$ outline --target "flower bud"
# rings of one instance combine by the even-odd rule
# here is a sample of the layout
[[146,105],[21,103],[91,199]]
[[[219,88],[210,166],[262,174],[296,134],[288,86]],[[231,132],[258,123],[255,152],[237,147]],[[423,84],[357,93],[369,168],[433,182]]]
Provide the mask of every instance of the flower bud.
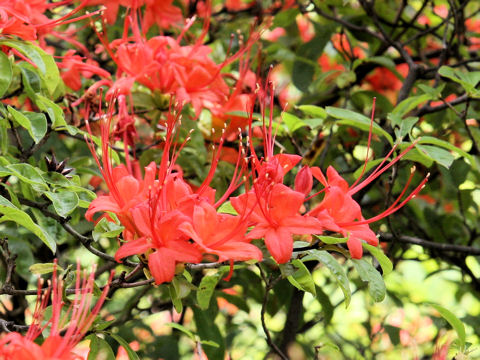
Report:
[[306,197],[309,194],[312,189],[313,183],[312,173],[309,166],[303,166],[297,174],[295,180],[295,191],[303,193]]

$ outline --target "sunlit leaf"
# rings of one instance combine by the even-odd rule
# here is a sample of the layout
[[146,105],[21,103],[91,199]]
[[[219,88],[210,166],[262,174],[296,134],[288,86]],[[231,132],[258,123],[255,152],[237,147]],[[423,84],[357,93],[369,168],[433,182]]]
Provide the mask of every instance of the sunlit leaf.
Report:
[[291,262],[297,269],[293,274],[287,277],[288,281],[297,288],[302,291],[309,292],[316,297],[315,284],[312,277],[310,271],[306,267],[300,259],[296,259]]
[[349,304],[351,299],[351,292],[348,278],[344,271],[342,267],[334,257],[328,252],[314,249],[306,251],[306,256],[301,259],[305,262],[309,260],[316,260],[320,262],[326,266],[330,271],[335,278],[342,291],[344,294],[346,308]]
[[364,259],[352,259],[354,265],[360,277],[364,282],[368,282],[368,289],[370,294],[377,303],[383,301],[386,295],[386,289],[384,281],[381,275],[373,266],[373,265]]

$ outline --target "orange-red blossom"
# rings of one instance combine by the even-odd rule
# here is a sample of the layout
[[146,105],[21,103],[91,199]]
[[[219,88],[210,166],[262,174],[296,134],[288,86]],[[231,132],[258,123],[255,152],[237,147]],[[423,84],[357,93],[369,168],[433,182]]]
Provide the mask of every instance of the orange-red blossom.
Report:
[[[230,261],[262,260],[262,254],[258,248],[249,242],[254,239],[263,239],[270,253],[278,263],[288,262],[292,256],[294,235],[322,234],[326,230],[339,233],[348,238],[347,245],[352,258],[362,257],[362,241],[378,246],[378,239],[368,225],[395,212],[420,191],[427,179],[423,180],[408,196],[404,197],[413,176],[413,172],[400,196],[382,213],[369,219],[363,217],[361,207],[352,196],[377,178],[400,160],[414,145],[413,143],[397,157],[390,159],[397,146],[393,148],[378,167],[360,183],[361,176],[351,187],[333,167],[329,167],[325,177],[319,168],[306,166],[298,171],[293,189],[283,183],[285,175],[300,162],[301,156],[290,154],[274,154],[275,136],[273,132],[273,101],[270,110],[270,123],[263,125],[263,156],[258,155],[252,141],[252,115],[249,120],[249,135],[248,150],[240,147],[234,176],[225,194],[215,201],[215,190],[210,185],[214,176],[224,137],[214,153],[210,170],[202,185],[195,190],[185,180],[176,160],[188,138],[180,146],[174,142],[174,134],[179,121],[178,116],[169,113],[167,121],[163,155],[158,165],[153,162],[144,168],[145,176],[141,175],[136,161],[130,161],[126,151],[127,164],[113,167],[109,155],[110,122],[113,116],[99,116],[107,119],[102,125],[103,165],[96,159],[111,193],[99,197],[91,203],[86,215],[90,221],[96,212],[110,212],[116,214],[121,224],[125,226],[122,243],[115,256],[117,260],[132,255],[145,255],[151,273],[157,284],[173,280],[177,263],[198,263],[214,254],[220,262]],[[220,213],[218,208],[228,200],[236,211],[236,215]],[[324,198],[310,206],[311,210],[303,214],[304,204],[322,193]],[[312,196],[313,178],[317,179],[324,188]],[[234,197],[230,196],[241,184],[245,185],[244,193]],[[368,147],[372,141],[370,132]]]
[[[65,303],[62,299],[64,295],[64,287],[63,280],[57,274],[57,266],[55,261],[52,279],[47,289],[42,289],[43,283],[39,280],[35,310],[33,314],[33,320],[26,335],[15,332],[11,332],[0,338],[0,360],[73,360],[84,359],[74,352],[74,348],[82,339],[90,328],[93,322],[97,316],[109,290],[109,284],[105,286],[93,309],[90,308],[92,304],[94,288],[94,270],[88,275],[80,270],[81,265],[77,264],[75,288],[75,295],[65,315]],[[50,333],[40,345],[36,340],[47,327]],[[51,298],[51,317],[44,323],[44,317]],[[109,283],[112,278],[112,273]]]

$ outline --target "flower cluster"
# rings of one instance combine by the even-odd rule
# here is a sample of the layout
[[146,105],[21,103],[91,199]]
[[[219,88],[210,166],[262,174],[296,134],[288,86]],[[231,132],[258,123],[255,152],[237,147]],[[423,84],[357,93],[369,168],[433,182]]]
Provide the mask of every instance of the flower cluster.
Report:
[[[74,298],[70,300],[70,305],[65,310],[65,292],[64,283],[61,277],[57,275],[57,265],[55,261],[51,281],[46,289],[42,289],[43,282],[39,279],[36,303],[32,322],[27,333],[23,335],[17,332],[11,332],[0,338],[0,360],[29,360],[33,359],[50,360],[72,360],[83,359],[75,351],[75,347],[83,338],[92,325],[99,312],[108,292],[113,273],[92,310],[91,308],[94,290],[94,270],[88,275],[80,270],[80,263],[77,266]],[[37,340],[46,328],[50,333],[40,346]],[[46,310],[51,299],[51,318],[45,321]]]
[[[181,121],[178,112],[168,114],[162,155],[159,165],[153,162],[144,168],[143,176],[136,160],[131,161],[128,150],[125,153],[127,164],[113,167],[110,152],[110,131],[114,110],[113,104],[106,114],[101,113],[96,116],[105,120],[101,124],[103,157],[101,163],[96,154],[92,141],[90,145],[109,190],[109,194],[100,196],[92,202],[86,214],[87,220],[92,220],[95,213],[104,212],[104,217],[110,221],[115,219],[108,213],[113,213],[124,228],[123,241],[115,256],[118,261],[130,255],[143,255],[147,260],[149,269],[157,284],[173,280],[177,263],[197,263],[214,254],[219,262],[228,261],[262,260],[262,252],[250,242],[255,239],[264,239],[268,251],[278,263],[286,263],[292,258],[294,235],[319,235],[327,231],[337,232],[348,238],[347,245],[353,258],[362,258],[362,240],[376,247],[378,239],[368,224],[395,212],[420,191],[427,179],[423,180],[405,199],[401,200],[410,183],[413,173],[400,196],[386,211],[370,219],[363,219],[360,206],[352,196],[370,183],[396,163],[413,145],[406,149],[396,158],[389,160],[395,150],[396,145],[381,164],[362,181],[349,186],[333,167],[328,167],[326,178],[318,167],[303,166],[297,173],[293,189],[284,184],[284,176],[301,161],[301,157],[293,154],[274,154],[275,136],[273,129],[273,90],[270,82],[263,94],[271,92],[269,121],[261,127],[264,154],[259,154],[253,143],[253,101],[249,105],[249,119],[247,146],[243,147],[241,141],[232,182],[224,194],[219,194],[210,186],[215,173],[223,143],[223,136],[213,156],[211,167],[202,185],[195,189],[184,179],[182,169],[175,162],[188,139],[179,145],[175,140],[175,130]],[[235,209],[234,214],[226,214],[219,211],[220,206],[227,202]],[[324,188],[311,196],[315,177]],[[263,98],[262,114],[266,117],[266,95],[258,95]],[[234,191],[241,188],[244,192],[237,196],[231,196]],[[315,200],[320,193],[324,195],[321,201]],[[305,205],[312,209],[307,213]]]

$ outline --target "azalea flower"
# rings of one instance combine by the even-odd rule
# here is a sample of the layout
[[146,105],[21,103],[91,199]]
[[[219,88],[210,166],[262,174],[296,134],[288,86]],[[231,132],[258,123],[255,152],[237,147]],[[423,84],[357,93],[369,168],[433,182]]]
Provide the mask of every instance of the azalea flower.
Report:
[[173,27],[179,27],[183,22],[183,17],[181,9],[173,5],[173,0],[164,0],[160,1],[156,0],[145,0],[146,6],[145,13],[142,26],[143,26],[143,31],[146,33],[151,26],[155,24],[161,29],[170,29]]
[[[356,193],[368,185],[395,164],[415,146],[415,141],[397,156],[387,163],[390,157],[396,149],[398,144],[393,147],[381,163],[362,181],[367,164],[368,156],[366,160],[360,176],[351,186],[343,179],[333,167],[328,167],[326,178],[318,167],[311,167],[311,173],[324,187],[323,191],[325,195],[322,201],[307,214],[317,218],[325,229],[340,233],[348,238],[347,245],[352,258],[360,259],[363,254],[362,241],[364,240],[372,246],[378,246],[378,240],[374,232],[369,228],[369,224],[391,215],[402,207],[416,195],[424,186],[428,179],[428,174],[413,191],[402,200],[409,186],[414,174],[415,168],[413,168],[405,186],[398,198],[383,212],[369,219],[363,218],[360,205],[351,197]],[[372,117],[367,149],[370,149],[375,104],[374,100],[372,112]]]
[[180,230],[195,242],[203,252],[219,256],[217,261],[222,262],[227,260],[238,261],[243,261],[255,259],[259,262],[262,258],[262,253],[258,248],[250,243],[251,237],[245,236],[248,225],[244,218],[228,214],[218,214],[214,206],[205,201],[201,201],[198,205],[194,205],[192,220],[191,222],[185,222],[180,226]]
[[[75,353],[75,347],[82,339],[91,326],[98,314],[108,292],[113,273],[111,275],[109,280],[92,310],[91,307],[94,289],[94,270],[89,275],[81,272],[79,262],[77,265],[75,289],[75,296],[67,310],[67,315],[62,315],[66,303],[61,299],[64,295],[64,287],[63,280],[57,274],[57,267],[55,261],[52,279],[47,289],[42,289],[42,282],[39,280],[36,304],[32,322],[26,335],[15,332],[11,332],[0,338],[0,360],[30,360],[34,359],[45,360],[73,360],[84,359]],[[37,340],[47,327],[50,333],[40,345]],[[51,318],[44,322],[44,317],[51,298]]]
[[95,75],[105,78],[109,78],[111,77],[109,72],[99,67],[97,63],[90,59],[85,59],[78,55],[75,55],[75,50],[69,50],[62,58],[62,62],[57,63],[58,67],[63,70],[61,73],[62,79],[66,85],[75,91],[80,90],[82,85],[81,76],[85,78],[89,78]]
[[247,236],[250,239],[259,239],[264,238],[266,246],[273,257],[278,263],[285,263],[289,261],[291,257],[293,249],[293,234],[318,234],[322,232],[322,224],[315,218],[311,216],[304,216],[300,215],[299,211],[305,199],[305,194],[293,190],[282,184],[278,183],[264,191],[251,191],[247,193],[231,199],[232,205],[238,213],[245,212],[249,214],[249,224],[254,226]]
[[[248,214],[248,225],[253,227],[247,235],[249,239],[264,239],[269,252],[278,263],[285,263],[290,260],[293,249],[293,235],[312,234],[320,234],[323,228],[321,224],[315,217],[299,214],[305,200],[305,192],[293,190],[283,184],[284,175],[293,168],[301,159],[299,155],[285,154],[278,154],[274,155],[275,137],[273,130],[273,85],[269,82],[270,94],[270,115],[268,127],[264,120],[262,127],[264,158],[259,158],[251,141],[250,143],[251,161],[253,169],[251,175],[253,179],[253,189],[239,196],[230,199],[232,205],[239,214]],[[265,102],[262,107],[262,118],[265,119]],[[251,117],[250,118],[249,133],[252,134]]]
[[[140,30],[139,20],[136,11],[132,10],[125,20],[125,27],[131,27],[133,34],[132,38],[125,36],[110,43],[105,34],[98,33],[104,47],[118,67],[117,79],[113,84],[109,83],[111,90],[107,93],[108,97],[114,97],[119,94],[118,89],[122,90],[121,94],[127,95],[131,93],[131,85],[136,82],[145,86],[151,91],[175,97],[176,101],[182,104],[191,104],[197,117],[203,109],[216,109],[217,115],[224,105],[228,111],[238,109],[243,103],[245,99],[237,93],[230,98],[230,89],[225,80],[227,74],[222,74],[222,69],[246,54],[259,37],[259,33],[255,32],[245,41],[241,41],[241,46],[238,52],[232,55],[228,54],[225,60],[218,64],[211,57],[212,48],[202,44],[207,34],[210,21],[211,3],[208,4],[202,32],[192,44],[183,45],[184,35],[195,22],[195,18],[188,20],[183,27],[182,32],[175,38],[171,36],[154,36],[147,40]],[[171,5],[171,1],[146,1],[146,14],[143,20],[143,26],[150,24],[154,17],[159,22],[158,15],[166,13],[155,8]],[[231,104],[226,100],[232,98]],[[149,6],[153,8],[149,13]]]
[[[124,145],[127,164],[113,167],[109,149],[110,131],[114,111],[113,104],[106,115],[98,114],[101,119],[102,145],[103,158],[101,163],[98,159],[92,141],[89,145],[110,191],[107,195],[100,196],[92,202],[86,213],[86,218],[92,221],[94,213],[107,212],[104,216],[109,221],[114,221],[108,213],[114,213],[125,228],[121,245],[114,256],[117,261],[132,255],[144,255],[150,271],[157,284],[171,281],[175,274],[176,265],[180,263],[200,263],[206,253],[219,256],[219,261],[227,261],[261,259],[261,252],[254,246],[249,244],[250,240],[245,235],[247,225],[245,221],[223,214],[217,214],[216,210],[243,181],[242,178],[246,165],[239,153],[235,172],[227,191],[215,202],[215,191],[209,185],[213,178],[220,157],[224,136],[220,141],[218,148],[213,152],[211,168],[204,181],[195,191],[183,178],[183,173],[176,163],[176,157],[188,140],[179,145],[174,142],[175,131],[179,121],[179,112],[169,113],[165,124],[166,132],[163,145],[163,155],[159,164],[152,162],[145,169],[145,176],[141,175],[136,161],[129,161],[128,145]],[[219,226],[227,226],[228,232],[216,232],[214,236],[211,231]]]
[[101,5],[105,8],[104,13],[104,17],[108,24],[113,24],[117,20],[117,16],[120,6],[122,6],[133,9],[135,11],[144,4],[145,0],[88,0],[88,5],[91,6],[97,5]]

